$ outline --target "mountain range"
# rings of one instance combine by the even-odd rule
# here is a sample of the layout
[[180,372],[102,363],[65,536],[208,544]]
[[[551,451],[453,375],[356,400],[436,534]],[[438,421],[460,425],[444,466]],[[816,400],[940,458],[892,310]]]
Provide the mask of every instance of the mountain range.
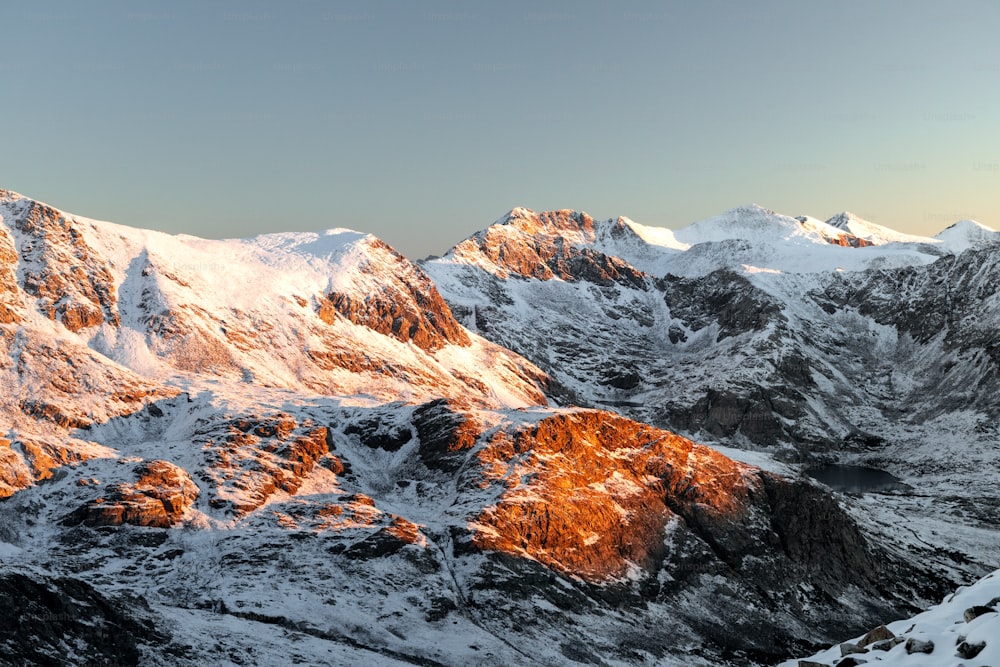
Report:
[[[343,229],[219,241],[163,234],[78,217],[9,191],[0,191],[0,374],[7,389],[0,398],[0,563],[0,664],[626,664],[729,665],[773,664],[925,609],[954,588],[998,567],[994,389],[997,382],[995,231],[964,220],[931,239],[901,234],[846,213],[824,222],[748,206],[673,231],[622,219],[597,221],[582,212],[515,210],[440,256],[414,264],[373,236]],[[857,464],[887,470],[902,481],[893,492],[844,496],[804,474],[819,464]]]

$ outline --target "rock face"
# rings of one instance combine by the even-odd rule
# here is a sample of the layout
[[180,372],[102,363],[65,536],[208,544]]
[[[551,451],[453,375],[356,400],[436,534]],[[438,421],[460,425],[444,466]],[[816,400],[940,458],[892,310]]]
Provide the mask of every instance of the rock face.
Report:
[[[472,493],[487,493],[493,502],[469,518],[470,535],[458,540],[464,554],[482,551],[540,564],[546,570],[582,579],[592,588],[582,587],[583,597],[612,595],[624,605],[675,607],[686,595],[696,596],[702,606],[688,620],[717,650],[776,656],[805,637],[789,631],[789,626],[855,627],[864,618],[876,621],[885,610],[886,585],[902,566],[916,577],[897,590],[897,595],[924,577],[870,543],[832,497],[808,483],[790,481],[732,461],[714,451],[676,435],[604,412],[583,411],[549,417],[511,430],[503,429],[469,452],[475,463],[462,467],[462,485]],[[492,558],[496,566],[481,572],[471,584],[486,605],[512,606],[496,597],[499,590],[520,600],[524,571],[509,579],[498,573],[512,567],[511,560]],[[843,598],[851,590],[869,601],[848,611],[829,601]],[[555,604],[579,613],[593,603],[581,601]],[[710,594],[702,587],[715,576],[728,582]],[[537,582],[532,589],[546,596],[558,594]],[[783,610],[784,624],[776,623],[768,610]]]
[[18,256],[13,237],[6,229],[0,228],[0,324],[11,324],[20,322],[23,317],[23,304],[18,286],[17,273]]
[[263,417],[243,417],[199,430],[196,436],[201,443],[206,463],[203,476],[213,484],[209,503],[211,507],[240,515],[261,507],[273,494],[280,492],[294,495],[317,464],[335,472],[343,472],[343,466],[337,456],[330,453],[329,430],[308,420],[300,424],[289,414],[279,413]]
[[33,479],[31,471],[25,463],[23,457],[11,449],[11,441],[0,437],[0,498],[7,498],[17,491],[31,485]]
[[752,471],[684,438],[604,413],[586,412],[547,418],[536,425],[510,434],[501,432],[476,456],[486,480],[504,489],[498,502],[476,517],[472,544],[477,548],[527,556],[557,570],[597,583],[626,576],[631,567],[654,568],[663,559],[667,524],[681,515],[697,526],[720,526],[745,520],[749,509],[745,501],[750,491]]
[[24,267],[23,276],[23,290],[37,299],[37,308],[49,318],[61,321],[71,332],[106,322],[116,326],[119,322],[113,278],[108,266],[87,243],[79,227],[55,209],[30,200],[15,200],[5,197],[15,208],[19,206],[15,227],[23,235],[19,250]]
[[450,310],[431,281],[423,272],[382,242],[373,242],[370,247],[388,258],[397,282],[383,285],[377,292],[366,294],[362,297],[334,291],[321,300],[318,310],[319,317],[329,324],[334,324],[335,313],[355,324],[361,325],[404,342],[410,342],[427,351],[434,351],[448,344],[470,346],[470,340],[466,332],[455,320]]
[[446,472],[455,472],[466,459],[465,453],[475,445],[480,433],[479,426],[472,415],[462,411],[457,405],[442,399],[421,406],[413,412],[413,422],[420,444],[419,452],[422,461],[426,466]]
[[[496,434],[475,456],[484,479],[476,483],[500,487],[499,500],[475,518],[472,544],[477,548],[526,555],[550,567],[597,583],[622,577],[634,567],[654,571],[665,563],[664,538],[669,530],[687,532],[706,547],[710,559],[776,589],[785,577],[793,581],[803,577],[831,595],[850,582],[876,588],[882,568],[859,530],[831,497],[808,484],[791,482],[728,459],[713,450],[676,435],[603,412],[581,412],[547,418],[530,427]],[[777,559],[783,564],[770,572],[760,562]]]
[[192,507],[199,494],[198,488],[184,469],[165,461],[154,460],[142,463],[134,468],[135,482],[114,484],[102,492],[102,496],[85,504],[64,519],[63,523],[70,526],[82,524],[88,526],[115,526],[125,524],[161,528],[168,528],[180,522],[185,512]]

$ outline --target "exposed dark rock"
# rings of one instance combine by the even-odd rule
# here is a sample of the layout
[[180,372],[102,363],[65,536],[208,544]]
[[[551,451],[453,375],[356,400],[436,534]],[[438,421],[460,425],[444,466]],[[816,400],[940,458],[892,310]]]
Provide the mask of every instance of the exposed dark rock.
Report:
[[430,611],[429,609],[424,618],[428,622],[434,622],[439,621],[447,617],[450,612],[458,609],[456,603],[450,598],[438,596],[432,599]]
[[680,318],[690,330],[697,331],[716,322],[720,327],[718,340],[752,331],[760,331],[773,321],[784,320],[784,316],[774,298],[754,286],[744,277],[730,270],[719,270],[700,278],[682,278],[671,275],[666,276],[659,284],[672,316]]
[[840,644],[840,648],[841,656],[848,656],[852,654],[861,654],[868,653],[868,650],[857,644],[849,643],[845,642]]
[[902,637],[893,637],[893,638],[876,642],[870,645],[871,650],[884,651],[888,651],[906,640]]
[[[685,430],[692,432],[704,432],[719,437],[730,437],[738,433],[745,435],[752,442],[764,444],[774,443],[782,438],[786,430],[780,416],[795,417],[795,408],[779,398],[774,391],[759,387],[746,394],[727,391],[708,390],[705,396],[680,414],[686,415],[686,423],[681,424]],[[793,414],[781,415],[782,411]]]
[[11,573],[0,576],[0,663],[15,665],[65,665],[67,646],[72,646],[76,664],[139,665],[142,661],[142,645],[162,645],[169,639],[162,631],[163,625],[155,621],[149,611],[137,603],[109,599],[87,584],[77,579],[29,577],[22,574]]
[[855,656],[848,656],[841,660],[836,663],[837,667],[855,667],[859,665],[867,664],[869,662],[862,658]]
[[965,659],[972,659],[979,655],[986,647],[987,643],[984,641],[973,643],[966,641],[962,641],[956,648],[958,655]]
[[922,653],[927,654],[933,653],[935,646],[933,641],[929,640],[922,640],[912,637],[906,640],[905,649],[908,654]]
[[364,418],[351,422],[344,428],[344,432],[349,435],[356,435],[363,444],[369,447],[383,449],[387,451],[397,451],[404,445],[411,441],[413,437],[413,431],[407,426],[384,421],[377,415],[368,418]]
[[414,411],[412,421],[420,441],[419,456],[426,466],[446,472],[454,472],[461,466],[466,457],[465,452],[474,446],[479,435],[479,426],[469,414],[461,412],[454,403],[445,399],[439,399],[420,406]]
[[982,615],[989,613],[997,613],[997,610],[990,606],[985,606],[977,605],[966,609],[963,613],[964,620],[968,623]]

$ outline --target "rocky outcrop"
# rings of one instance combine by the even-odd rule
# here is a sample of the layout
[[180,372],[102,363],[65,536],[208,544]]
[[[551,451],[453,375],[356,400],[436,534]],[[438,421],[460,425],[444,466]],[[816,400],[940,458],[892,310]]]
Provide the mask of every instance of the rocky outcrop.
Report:
[[499,501],[475,518],[474,547],[528,556],[553,568],[596,582],[623,577],[632,565],[652,569],[664,555],[664,532],[676,510],[696,512],[705,522],[717,515],[727,515],[735,522],[745,514],[746,477],[749,469],[676,435],[601,412],[583,412],[546,418],[534,426],[509,433],[499,432],[476,457],[486,481],[503,487]]
[[9,397],[18,398],[17,405],[20,413],[33,419],[53,424],[62,429],[86,428],[116,416],[140,411],[148,402],[177,396],[178,390],[144,378],[108,360],[85,346],[69,341],[55,341],[35,331],[24,329],[9,338],[0,335],[0,350],[6,350],[12,363],[8,369]]
[[18,256],[13,238],[4,226],[0,225],[0,324],[9,324],[22,322],[23,316],[23,298],[18,284],[17,275]]
[[198,434],[206,458],[205,480],[211,484],[209,504],[212,508],[226,510],[236,514],[245,514],[263,505],[269,497],[278,492],[294,495],[316,466],[321,465],[337,474],[345,469],[339,458],[330,451],[330,431],[309,421],[297,422],[290,414],[278,413],[260,417],[243,417],[212,425]]
[[595,235],[594,220],[585,213],[566,210],[538,213],[524,209],[516,209],[499,223],[457,245],[453,252],[460,256],[483,256],[495,265],[498,275],[505,278],[511,275],[542,280],[560,279],[572,281],[585,281],[604,286],[619,284],[640,288],[645,284],[646,276],[623,260],[586,247],[579,247],[580,242],[594,241]]
[[718,324],[717,340],[763,330],[773,321],[784,321],[781,305],[771,296],[755,286],[744,277],[730,270],[721,269],[700,278],[684,278],[668,275],[657,285],[663,294],[663,298],[672,316],[681,320],[686,329],[698,331],[712,324]]
[[161,528],[167,528],[179,523],[187,510],[192,507],[199,494],[198,488],[184,469],[166,461],[150,461],[137,465],[133,471],[135,478],[134,483],[121,483],[112,485],[103,491],[101,496],[83,505],[63,520],[64,525],[115,526],[125,524]]
[[317,312],[319,318],[328,324],[333,324],[338,316],[357,324],[404,342],[410,342],[426,351],[434,351],[448,344],[466,346],[470,344],[469,336],[456,320],[434,284],[422,271],[381,241],[372,241],[367,245],[387,263],[391,264],[394,281],[381,283],[376,290],[362,295],[332,291],[318,301]]
[[43,481],[51,478],[57,469],[93,458],[94,454],[79,447],[75,447],[67,443],[46,439],[22,437],[18,440],[18,444],[26,459],[36,480]]
[[480,434],[479,424],[469,412],[463,411],[459,405],[446,399],[441,399],[421,405],[413,413],[412,422],[420,442],[419,451],[420,458],[427,467],[445,472],[454,472],[464,463],[467,451],[475,445]]
[[[930,583],[929,576],[870,542],[833,496],[811,483],[791,481],[736,462],[680,436],[601,411],[573,411],[499,429],[468,454],[470,462],[459,469],[464,498],[487,493],[482,509],[468,517],[468,532],[456,528],[452,535],[458,553],[467,557],[484,551],[491,560],[469,580],[481,608],[497,606],[512,612],[518,602],[539,596],[569,614],[584,615],[609,602],[621,610],[669,609],[697,631],[701,644],[718,665],[729,660],[718,656],[750,656],[764,664],[777,661],[793,647],[803,648],[816,641],[816,631],[857,631],[901,610],[899,604]],[[657,656],[659,651],[651,631],[628,640]],[[566,579],[585,583],[568,588]],[[699,610],[684,609],[694,599]]]
[[[719,453],[677,435],[604,412],[589,411],[549,417],[532,426],[498,433],[475,455],[479,478],[475,486],[489,485],[500,493],[496,502],[474,518],[473,547],[524,556],[595,583],[622,577],[634,567],[655,572],[665,559],[664,540],[668,524],[677,520],[720,562],[749,581],[779,590],[804,580],[834,596],[851,585],[876,590],[882,568],[861,532],[830,495],[807,483],[790,481],[732,461]],[[690,567],[676,561],[672,567]]]
[[11,442],[4,438],[0,438],[0,499],[9,497],[18,491],[31,485],[34,480],[32,473],[21,454],[11,448]]
[[116,327],[120,322],[114,281],[106,261],[86,242],[77,223],[55,209],[34,201],[14,199],[13,204],[18,212],[13,224],[22,235],[19,250],[22,262],[23,290],[36,299],[37,309],[51,319],[60,321],[72,332],[106,322]]

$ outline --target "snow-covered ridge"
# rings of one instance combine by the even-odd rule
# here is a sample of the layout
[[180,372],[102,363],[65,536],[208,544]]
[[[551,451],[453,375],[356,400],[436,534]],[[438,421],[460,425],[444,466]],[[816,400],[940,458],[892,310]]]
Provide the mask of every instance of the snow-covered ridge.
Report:
[[975,223],[960,223],[933,238],[897,232],[844,211],[825,222],[808,216],[793,218],[754,204],[741,206],[678,229],[649,226],[624,217],[599,222],[585,213],[568,210],[537,212],[521,207],[515,208],[490,227],[466,239],[443,256],[429,262],[440,264],[456,263],[477,266],[503,278],[513,272],[527,277],[548,278],[560,271],[538,270],[538,265],[568,259],[572,249],[614,257],[643,272],[657,277],[670,274],[695,278],[723,268],[747,274],[772,273],[814,273],[925,265],[947,254],[954,254],[992,241],[992,231]]
[[866,220],[848,211],[844,211],[828,220],[827,224],[877,245],[883,245],[889,243],[916,243],[935,242],[931,238],[899,232],[889,228]]
[[13,309],[26,326],[55,333],[147,378],[181,387],[207,374],[237,386],[248,381],[271,387],[381,401],[407,397],[415,401],[441,396],[474,396],[496,406],[520,407],[545,402],[538,385],[543,375],[527,361],[461,329],[425,272],[374,236],[342,228],[312,233],[274,233],[243,239],[213,240],[133,228],[73,215],[11,192],[0,192],[0,235],[11,240],[19,285],[12,285]]

